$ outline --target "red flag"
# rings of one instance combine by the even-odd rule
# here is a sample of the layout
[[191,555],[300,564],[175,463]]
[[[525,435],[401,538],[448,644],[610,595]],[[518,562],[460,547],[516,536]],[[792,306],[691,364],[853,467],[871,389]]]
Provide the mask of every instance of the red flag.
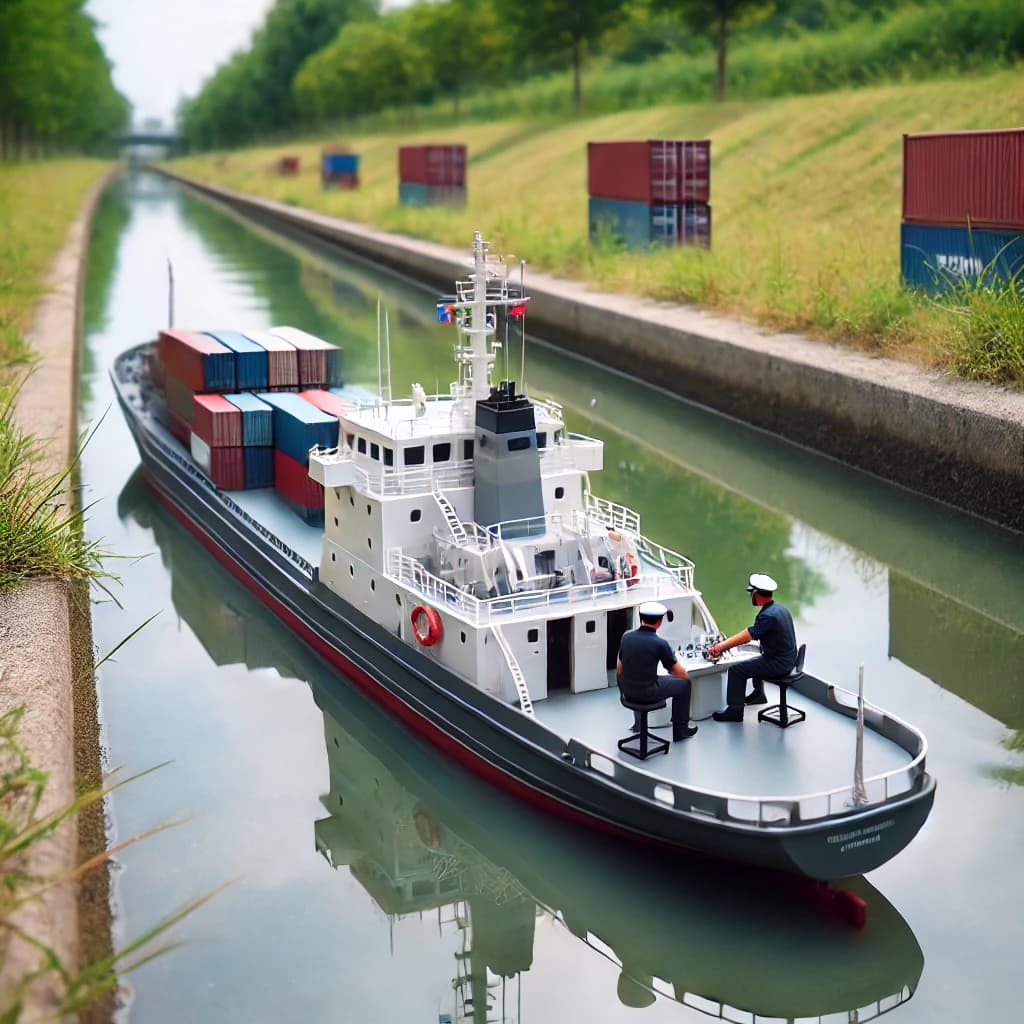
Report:
[[521,303],[510,307],[509,314],[514,318],[519,319],[525,316],[526,310],[526,303]]

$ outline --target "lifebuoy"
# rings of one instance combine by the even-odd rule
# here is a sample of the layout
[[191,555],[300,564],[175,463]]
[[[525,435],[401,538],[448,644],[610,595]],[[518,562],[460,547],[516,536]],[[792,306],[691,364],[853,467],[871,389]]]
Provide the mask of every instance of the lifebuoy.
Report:
[[442,622],[439,614],[434,607],[422,605],[418,605],[411,611],[411,622],[414,635],[418,643],[425,647],[433,646],[442,638],[443,632]]
[[439,845],[439,834],[436,822],[421,805],[416,805],[413,816],[414,827],[419,838],[424,845],[432,849],[437,849]]

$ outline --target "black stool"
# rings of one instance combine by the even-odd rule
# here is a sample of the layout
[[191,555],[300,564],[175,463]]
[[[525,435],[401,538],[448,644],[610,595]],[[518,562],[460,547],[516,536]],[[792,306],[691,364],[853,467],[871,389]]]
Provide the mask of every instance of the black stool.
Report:
[[620,695],[622,705],[640,716],[640,731],[618,741],[618,749],[641,760],[657,754],[667,753],[670,747],[670,741],[649,732],[648,721],[649,713],[666,707],[667,700],[654,703],[641,703],[633,702]]
[[784,729],[805,720],[806,716],[804,711],[787,705],[787,690],[789,686],[799,681],[804,675],[803,669],[806,644],[801,644],[798,649],[798,656],[794,667],[786,677],[772,679],[765,679],[763,682],[778,685],[780,689],[780,703],[763,709],[758,713],[758,722],[768,722]]

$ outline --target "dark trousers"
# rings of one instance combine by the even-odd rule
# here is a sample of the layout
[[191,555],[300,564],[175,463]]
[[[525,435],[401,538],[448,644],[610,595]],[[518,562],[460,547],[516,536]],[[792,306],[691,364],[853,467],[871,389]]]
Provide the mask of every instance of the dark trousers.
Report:
[[[654,685],[636,691],[623,689],[628,699],[643,702],[655,703],[671,698],[672,702],[671,718],[674,726],[684,727],[688,725],[690,717],[691,682],[674,676],[667,676],[659,679]],[[640,726],[638,713],[634,712],[634,726],[638,731]]]
[[726,698],[727,704],[732,707],[744,705],[746,691],[746,680],[751,680],[755,690],[763,689],[763,680],[782,677],[791,671],[792,665],[787,667],[759,656],[731,666],[728,672]]

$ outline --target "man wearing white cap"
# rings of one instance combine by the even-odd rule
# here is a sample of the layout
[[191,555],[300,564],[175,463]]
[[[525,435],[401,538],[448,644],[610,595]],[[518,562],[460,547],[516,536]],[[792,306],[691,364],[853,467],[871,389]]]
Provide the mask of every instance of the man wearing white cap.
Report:
[[[792,616],[787,608],[772,599],[778,585],[772,577],[763,573],[750,574],[747,589],[751,596],[751,604],[760,609],[751,627],[709,648],[709,656],[716,658],[730,648],[756,640],[760,643],[761,655],[731,666],[728,673],[727,690],[727,707],[722,711],[714,713],[713,718],[720,722],[742,722],[744,713],[744,705],[767,703],[762,680],[785,676],[794,668],[798,653]],[[752,680],[753,688],[750,694],[744,696],[747,678]]]
[[[696,726],[689,726],[691,686],[685,667],[678,661],[670,644],[656,633],[667,611],[666,607],[658,602],[645,602],[639,606],[640,627],[624,634],[621,640],[617,664],[617,677],[621,692],[630,702],[645,703],[657,703],[672,697],[673,740],[678,742],[689,738],[698,731]],[[658,676],[659,661],[670,675]],[[637,715],[634,711],[634,733],[640,729]]]

